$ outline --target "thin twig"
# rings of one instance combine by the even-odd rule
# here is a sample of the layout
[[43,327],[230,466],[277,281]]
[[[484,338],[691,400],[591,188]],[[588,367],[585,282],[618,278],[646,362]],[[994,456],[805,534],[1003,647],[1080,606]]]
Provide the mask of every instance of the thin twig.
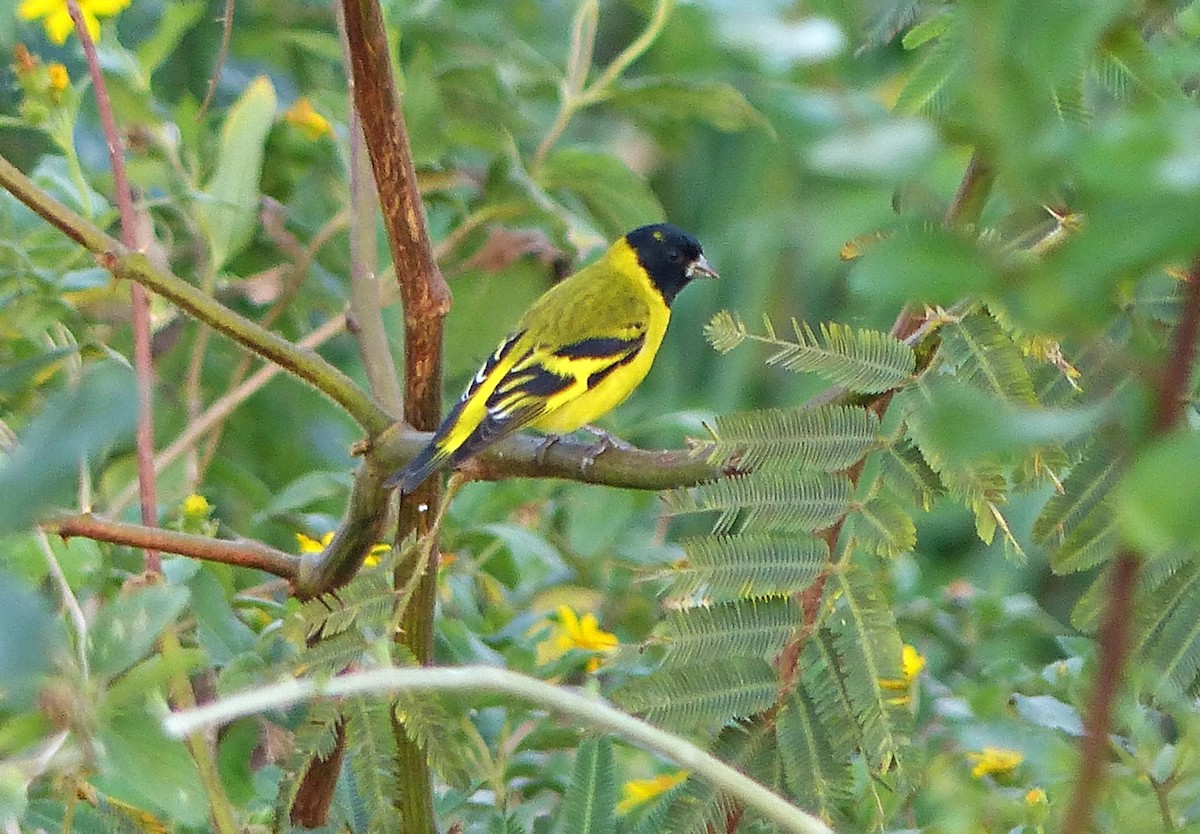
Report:
[[[132,322],[135,372],[138,398],[135,444],[142,522],[147,526],[157,526],[157,502],[154,467],[153,411],[154,375],[151,355],[149,301],[144,288],[136,282],[131,288]],[[122,244],[133,250],[141,248],[131,189],[124,164],[122,147],[106,85],[93,42],[77,0],[67,0],[67,7],[85,55],[102,130],[105,137],[112,173],[115,196],[119,212]],[[161,560],[158,553],[151,549],[145,549],[145,571],[156,574],[161,568]]]
[[215,94],[229,49],[233,22],[234,0],[226,0],[222,21],[222,34],[218,53],[206,89],[205,95],[197,115],[198,120],[207,111]]
[[[156,473],[160,473],[202,439],[207,432],[216,428],[240,405],[283,370],[280,366],[268,362],[243,382],[213,401],[197,419],[189,423],[177,438],[156,455],[154,465]],[[304,337],[296,345],[303,349],[314,349],[345,330],[345,316],[339,315],[330,319]],[[107,512],[115,516],[120,514],[136,496],[136,486],[131,486],[122,491],[107,507]]]
[[153,528],[113,521],[91,514],[74,514],[60,513],[41,523],[42,530],[67,538],[75,536],[138,548],[148,548],[230,565],[260,570],[293,582],[299,574],[300,560],[293,556],[253,540],[230,541],[158,528]]
[[269,710],[283,709],[301,701],[319,697],[333,698],[387,692],[459,692],[496,694],[527,701],[543,709],[560,714],[595,729],[614,734],[655,753],[691,771],[785,830],[802,834],[833,834],[829,827],[755,781],[690,742],[624,713],[598,698],[500,668],[479,665],[454,668],[381,668],[339,676],[325,681],[294,680],[255,689],[211,703],[190,712],[169,714],[163,721],[167,733],[177,736]]
[[57,585],[64,605],[71,617],[76,633],[76,644],[83,680],[89,678],[89,665],[87,648],[88,642],[87,620],[60,566],[47,537],[43,529],[37,528],[35,532],[38,544],[47,562],[49,570]]
[[259,355],[274,362],[323,393],[343,408],[373,437],[392,425],[393,419],[344,373],[311,351],[302,349],[231,310],[182,279],[156,267],[145,255],[132,252],[92,223],[50,196],[4,158],[0,156],[0,184],[32,210],[66,235],[92,252],[98,263],[118,277],[139,283],[175,304],[183,311]]

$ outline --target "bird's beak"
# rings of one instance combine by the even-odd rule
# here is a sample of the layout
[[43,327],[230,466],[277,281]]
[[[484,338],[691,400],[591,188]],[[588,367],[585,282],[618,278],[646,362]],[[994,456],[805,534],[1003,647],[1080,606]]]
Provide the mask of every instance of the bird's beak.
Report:
[[698,276],[709,278],[718,278],[719,276],[715,268],[711,265],[703,254],[702,254],[697,261],[692,264],[688,271],[689,278]]

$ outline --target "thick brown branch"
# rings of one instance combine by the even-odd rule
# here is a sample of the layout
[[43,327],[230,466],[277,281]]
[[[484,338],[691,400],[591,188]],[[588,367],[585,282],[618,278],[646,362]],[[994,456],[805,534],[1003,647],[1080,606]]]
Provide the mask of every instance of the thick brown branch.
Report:
[[[1106,752],[1114,704],[1120,690],[1128,660],[1135,591],[1141,559],[1136,551],[1125,547],[1119,552],[1111,574],[1111,587],[1098,639],[1099,658],[1092,695],[1084,718],[1085,734],[1080,744],[1080,764],[1070,807],[1065,818],[1063,834],[1083,834],[1090,829],[1094,806],[1107,774]],[[1198,258],[1189,270],[1181,313],[1156,401],[1152,435],[1161,436],[1175,428],[1184,416],[1188,383],[1194,366],[1200,327],[1200,262]]]
[[156,528],[152,528],[108,520],[92,514],[71,514],[63,513],[52,517],[41,525],[48,533],[55,533],[66,539],[75,536],[138,548],[147,548],[242,567],[260,570],[291,582],[298,577],[300,566],[300,559],[253,540],[230,541]]

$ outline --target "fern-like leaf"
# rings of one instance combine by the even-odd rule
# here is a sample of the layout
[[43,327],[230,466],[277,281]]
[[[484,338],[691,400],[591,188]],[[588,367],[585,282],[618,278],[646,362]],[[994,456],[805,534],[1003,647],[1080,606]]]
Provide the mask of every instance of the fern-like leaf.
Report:
[[683,546],[687,556],[686,564],[668,573],[671,583],[666,595],[673,599],[690,598],[702,595],[713,603],[746,597],[793,593],[808,587],[829,560],[828,545],[824,540],[802,534],[752,533],[738,536],[707,536],[684,540]]
[[1038,406],[1030,373],[1019,348],[1011,336],[1007,334],[993,316],[984,311],[965,316],[957,322],[943,326],[943,340],[939,358],[945,366],[956,369],[958,377],[991,394],[1018,405]]
[[[782,770],[772,724],[762,719],[751,722],[732,724],[723,728],[712,750],[713,755],[769,788],[778,790],[782,777]],[[712,788],[709,783],[696,779],[688,779],[672,800],[660,828],[654,830],[656,834],[693,834],[704,831],[725,830],[733,814],[744,814],[750,819],[753,815],[726,795]],[[759,830],[751,824],[746,824],[750,830]]]
[[884,687],[883,682],[901,678],[902,643],[889,606],[881,591],[869,574],[855,566],[831,575],[827,587],[833,595],[834,606],[828,621],[838,659],[837,666],[862,733],[865,757],[876,771],[889,771],[897,762],[905,743],[910,715],[893,703],[894,693]]
[[580,834],[611,834],[615,828],[617,788],[611,741],[605,737],[584,740],[576,754],[573,776],[563,801],[564,830]]
[[835,471],[844,469],[859,461],[868,451],[879,443],[878,419],[874,413],[863,408],[843,406],[826,406],[810,409],[771,409],[718,417],[713,458],[722,462],[734,461],[742,469],[779,468],[802,468]]
[[394,711],[396,719],[403,725],[405,733],[424,750],[434,771],[448,784],[459,790],[468,790],[496,772],[497,766],[478,728],[471,719],[468,704],[457,705],[455,697],[446,695],[400,693],[396,696]]
[[670,511],[677,514],[710,511],[721,511],[712,531],[719,535],[738,530],[797,530],[811,532],[827,527],[842,517],[848,508],[851,492],[850,480],[846,476],[819,472],[782,473],[778,472],[754,472],[746,475],[731,477],[690,489],[679,489],[664,494],[664,499]]
[[881,474],[888,489],[900,497],[908,499],[925,510],[930,510],[933,499],[945,492],[945,486],[926,460],[918,447],[909,438],[901,438],[883,449],[879,454]]
[[401,822],[396,808],[398,784],[395,773],[396,754],[388,703],[384,699],[355,696],[345,700],[343,707],[346,723],[346,736],[350,741],[346,754],[353,781],[354,794],[367,821],[367,831],[373,834],[388,834],[400,830]]
[[803,623],[803,614],[797,602],[790,597],[776,597],[764,599],[745,599],[709,606],[700,606],[671,612],[663,624],[661,638],[667,648],[666,662],[674,665],[733,656],[772,658]]
[[1115,552],[1119,541],[1117,516],[1105,502],[1098,505],[1070,530],[1062,542],[1050,555],[1051,568],[1055,573],[1062,574],[1087,570],[1108,560]]
[[1119,457],[1105,454],[1093,454],[1076,466],[1064,480],[1062,493],[1053,495],[1047,502],[1032,528],[1032,538],[1034,542],[1045,545],[1066,536],[1105,499],[1119,478],[1124,468]]
[[710,660],[677,667],[665,666],[652,675],[630,681],[615,693],[616,700],[627,710],[641,714],[647,720],[670,729],[688,731],[717,727],[735,718],[744,718],[765,710],[773,701],[778,683],[773,669],[766,661],[756,657],[728,657],[715,664]]
[[772,338],[758,340],[773,344],[777,349],[767,360],[767,364],[780,366],[791,371],[815,373],[831,384],[841,386],[858,393],[878,393],[900,386],[909,380],[915,368],[915,355],[910,347],[885,332],[862,329],[856,331],[849,326],[836,323],[821,324],[819,338],[810,326],[793,321],[796,343],[791,343]]
[[912,550],[916,544],[916,529],[912,518],[897,504],[885,498],[877,497],[868,501],[851,514],[854,537],[861,549],[879,556],[892,557]]
[[815,705],[804,691],[800,689],[778,711],[776,731],[779,751],[787,786],[793,798],[803,807],[817,813],[825,819],[832,819],[837,816],[839,804],[849,797],[846,762],[836,756]]
[[741,344],[747,338],[747,330],[741,319],[728,311],[722,310],[717,313],[704,328],[704,334],[714,349],[723,354],[730,352]]

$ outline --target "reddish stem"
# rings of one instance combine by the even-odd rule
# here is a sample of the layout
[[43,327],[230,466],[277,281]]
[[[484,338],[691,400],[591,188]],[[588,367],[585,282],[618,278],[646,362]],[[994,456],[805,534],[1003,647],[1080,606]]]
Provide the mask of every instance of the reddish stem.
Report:
[[[149,299],[144,287],[134,281],[131,285],[131,312],[134,348],[134,362],[138,393],[138,408],[135,445],[142,521],[149,528],[157,525],[156,483],[154,466],[153,409],[154,372],[151,358]],[[122,147],[105,82],[99,64],[95,48],[77,0],[68,0],[67,5],[85,55],[112,170],[114,189],[119,212],[122,244],[131,249],[138,249],[137,217],[134,211],[132,193],[124,165]],[[158,573],[161,568],[161,559],[157,550],[146,548],[144,564],[147,573]]]

